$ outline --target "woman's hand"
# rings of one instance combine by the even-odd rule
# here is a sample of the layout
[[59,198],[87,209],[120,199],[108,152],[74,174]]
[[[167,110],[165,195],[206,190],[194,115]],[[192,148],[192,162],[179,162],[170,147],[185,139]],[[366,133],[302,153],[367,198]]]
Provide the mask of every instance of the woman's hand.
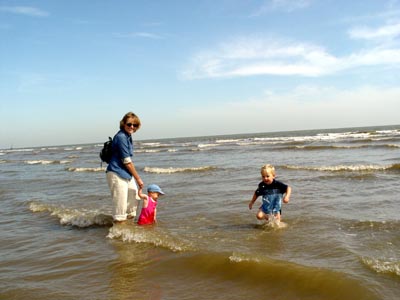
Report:
[[144,183],[141,178],[137,178],[139,179],[137,180],[136,181],[140,189],[142,189],[144,187]]

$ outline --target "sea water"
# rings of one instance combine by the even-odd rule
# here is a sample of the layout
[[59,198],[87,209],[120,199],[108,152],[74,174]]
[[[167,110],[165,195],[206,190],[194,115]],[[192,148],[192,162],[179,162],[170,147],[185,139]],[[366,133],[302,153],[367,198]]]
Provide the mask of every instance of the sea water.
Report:
[[[137,227],[133,222],[112,226],[111,200],[105,176],[105,165],[100,164],[99,154],[102,144],[59,146],[0,150],[0,241],[0,299],[312,299],[398,299],[400,292],[400,185],[400,126],[377,127],[231,135],[134,141],[136,167],[145,184],[156,183],[165,191],[158,204],[158,225]],[[282,205],[282,226],[266,224],[254,218],[261,199],[249,211],[248,204],[261,179],[260,168],[265,163],[274,164],[278,179],[292,187],[290,203]]]

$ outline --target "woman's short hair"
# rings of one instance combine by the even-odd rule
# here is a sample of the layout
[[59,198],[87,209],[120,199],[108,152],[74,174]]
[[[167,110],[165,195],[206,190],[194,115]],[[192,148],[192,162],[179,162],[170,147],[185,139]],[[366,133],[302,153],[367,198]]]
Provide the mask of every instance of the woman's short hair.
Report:
[[126,113],[120,122],[120,129],[123,129],[128,119],[133,118],[136,125],[137,123],[138,125],[137,129],[139,129],[141,125],[141,124],[140,120],[138,116],[132,112],[127,112],[129,113]]

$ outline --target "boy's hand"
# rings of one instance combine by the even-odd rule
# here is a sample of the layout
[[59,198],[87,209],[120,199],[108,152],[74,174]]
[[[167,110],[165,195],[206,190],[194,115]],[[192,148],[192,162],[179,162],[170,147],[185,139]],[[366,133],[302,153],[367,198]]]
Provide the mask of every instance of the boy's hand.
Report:
[[283,201],[285,204],[289,203],[289,197],[285,196],[283,199]]

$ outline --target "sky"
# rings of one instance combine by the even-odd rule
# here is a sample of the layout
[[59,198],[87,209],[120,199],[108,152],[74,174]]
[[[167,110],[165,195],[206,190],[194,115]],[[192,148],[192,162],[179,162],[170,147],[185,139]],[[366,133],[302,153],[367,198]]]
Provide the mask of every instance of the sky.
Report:
[[103,142],[118,131],[120,121],[125,113],[132,111],[140,117],[143,126],[133,137],[138,140],[198,136],[400,124],[400,0],[123,0],[0,0],[0,149]]

